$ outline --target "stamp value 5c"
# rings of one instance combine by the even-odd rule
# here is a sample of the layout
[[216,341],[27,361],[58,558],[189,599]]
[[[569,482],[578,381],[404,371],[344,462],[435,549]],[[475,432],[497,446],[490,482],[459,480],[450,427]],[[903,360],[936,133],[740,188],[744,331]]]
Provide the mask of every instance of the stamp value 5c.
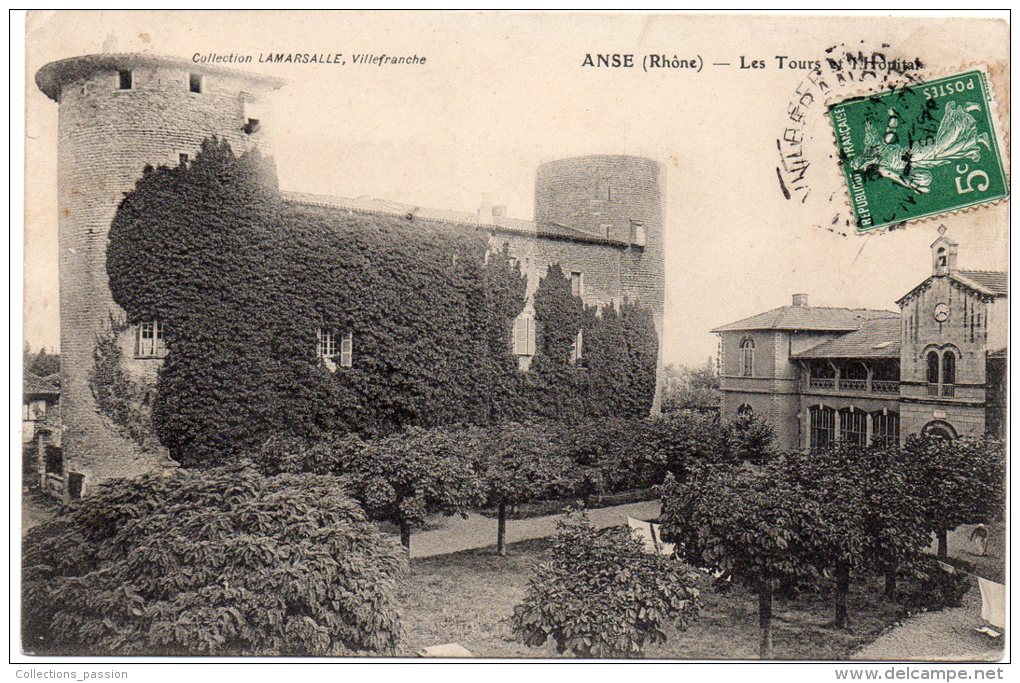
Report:
[[830,105],[828,113],[834,129],[839,156],[858,233],[999,201],[1008,195],[1008,186],[995,127],[995,113],[984,71],[974,70],[947,77],[853,98]]

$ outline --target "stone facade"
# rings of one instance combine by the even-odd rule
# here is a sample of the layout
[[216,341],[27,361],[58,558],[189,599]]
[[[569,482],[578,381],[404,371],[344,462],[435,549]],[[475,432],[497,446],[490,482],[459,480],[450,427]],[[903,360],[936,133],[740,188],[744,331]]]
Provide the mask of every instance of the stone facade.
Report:
[[[271,151],[268,122],[258,113],[265,98],[284,83],[276,79],[217,67],[203,67],[185,60],[134,54],[104,54],[68,59],[46,65],[35,76],[39,88],[59,105],[58,164],[61,348],[65,469],[76,481],[74,493],[86,494],[94,484],[109,477],[130,477],[176,465],[161,447],[141,449],[109,428],[98,413],[89,386],[96,337],[123,314],[111,299],[105,263],[108,230],[122,196],[133,187],[146,165],[177,165],[196,153],[203,139],[215,135],[226,139],[237,153],[257,147],[267,156]],[[580,273],[582,297],[588,305],[637,301],[652,306],[661,340],[664,284],[663,249],[665,168],[653,160],[628,156],[592,156],[553,161],[539,167],[536,180],[536,220],[513,220],[489,207],[477,215],[440,212],[430,217],[489,230],[494,249],[507,242],[529,280],[529,298],[549,265],[559,263],[565,273]],[[128,372],[141,382],[153,383],[162,360],[137,354],[137,325],[119,338]],[[371,212],[420,211],[392,204],[284,193],[287,200]]]

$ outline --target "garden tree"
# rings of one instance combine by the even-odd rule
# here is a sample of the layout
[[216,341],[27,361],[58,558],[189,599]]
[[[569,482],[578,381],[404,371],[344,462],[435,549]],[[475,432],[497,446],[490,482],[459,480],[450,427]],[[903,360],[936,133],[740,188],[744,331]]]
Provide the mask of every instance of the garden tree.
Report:
[[905,441],[904,458],[918,469],[914,475],[920,484],[919,493],[926,505],[929,531],[937,535],[939,557],[947,557],[947,532],[961,524],[987,522],[1002,516],[1005,510],[1005,449],[1003,443],[990,438],[978,439],[948,439],[938,436],[912,436]]
[[640,656],[647,644],[666,642],[665,625],[672,623],[684,630],[700,609],[696,574],[685,564],[673,558],[645,553],[642,543],[632,535],[627,527],[611,527],[597,531],[584,512],[570,514],[559,522],[550,560],[537,566],[523,601],[514,611],[511,628],[521,641],[531,647],[539,647],[552,638],[559,652],[594,658],[627,658]]
[[844,443],[831,448],[809,453],[788,453],[783,463],[787,474],[815,503],[820,515],[805,532],[813,562],[820,573],[832,575],[835,583],[835,625],[842,627],[849,624],[848,603],[851,573],[873,572],[885,576],[887,597],[895,598],[895,579],[898,568],[914,566],[930,541],[925,520],[925,508],[916,494],[918,484],[896,448],[859,448]]
[[288,656],[333,656],[363,652],[393,652],[401,632],[394,585],[407,566],[398,546],[376,530],[334,475],[282,475],[268,478],[250,468],[231,466],[103,484],[95,494],[69,505],[59,516],[30,530],[25,536],[23,568],[23,648],[33,654],[109,656],[141,655]]
[[484,483],[487,504],[496,506],[498,510],[497,553],[504,556],[507,507],[530,501],[560,498],[574,491],[578,477],[575,463],[561,453],[552,428],[539,424],[506,423],[489,427],[482,441],[481,460],[478,468]]
[[851,573],[861,571],[866,561],[866,509],[865,492],[869,485],[868,478],[876,474],[866,470],[858,449],[846,446],[841,446],[808,454],[790,453],[782,464],[786,473],[816,505],[819,513],[804,530],[804,544],[810,560],[822,575],[832,575],[835,586],[835,626],[844,627],[849,625],[848,603]]
[[736,459],[754,464],[760,464],[770,457],[774,448],[774,431],[769,421],[751,414],[738,415],[731,425],[731,433],[733,454]]
[[30,372],[41,377],[45,377],[59,372],[60,368],[60,357],[59,353],[49,353],[45,347],[40,348],[38,352],[33,352],[28,342],[29,341],[25,341],[23,351],[23,367],[25,371]]
[[689,410],[660,415],[652,420],[652,431],[653,457],[663,469],[682,479],[687,469],[701,463],[739,463],[738,457],[734,452],[731,428],[719,419],[719,415]]
[[925,483],[918,477],[918,473],[898,446],[871,448],[861,453],[862,460],[856,465],[870,473],[864,497],[866,533],[865,538],[865,554],[869,559],[873,570],[885,576],[885,594],[890,600],[897,597],[896,580],[899,569],[911,569],[923,558],[930,543],[927,509],[922,492]]
[[711,365],[695,368],[670,364],[663,369],[662,412],[666,413],[684,410],[719,410],[721,397],[719,379]]
[[664,541],[677,544],[677,553],[691,565],[715,570],[759,595],[760,653],[762,658],[771,658],[773,654],[771,622],[773,597],[777,585],[795,585],[815,575],[804,530],[816,522],[818,513],[812,501],[777,467],[772,464],[753,469],[713,465],[692,466],[683,480],[668,474],[662,488],[661,536]]
[[[483,483],[474,468],[480,448],[481,433],[477,428],[438,427],[429,429],[413,427],[388,437],[366,440],[359,449],[346,439],[329,459],[335,462],[336,471],[342,472],[351,483],[351,492],[362,504],[368,514],[374,518],[389,521],[399,527],[401,543],[409,556],[412,529],[423,525],[428,515],[434,513],[466,515],[468,509],[484,502]],[[331,448],[328,441],[322,447]]]

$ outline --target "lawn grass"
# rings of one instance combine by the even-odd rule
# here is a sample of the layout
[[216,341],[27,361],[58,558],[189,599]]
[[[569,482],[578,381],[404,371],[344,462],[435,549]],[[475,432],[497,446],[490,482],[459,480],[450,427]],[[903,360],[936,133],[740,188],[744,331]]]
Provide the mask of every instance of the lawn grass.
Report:
[[[477,657],[558,657],[553,643],[531,649],[513,640],[508,620],[524,596],[533,565],[547,558],[551,539],[537,539],[508,546],[508,557],[498,557],[493,547],[413,560],[409,579],[402,586],[399,597],[405,630],[397,655],[411,656],[426,646],[455,642],[465,647]],[[854,584],[850,599],[851,623],[849,630],[832,627],[833,605],[831,595],[815,594],[803,595],[792,601],[778,601],[774,606],[773,635],[776,658],[840,660],[870,641],[903,616],[903,609],[883,598],[880,582],[871,580]],[[759,637],[756,596],[736,588],[725,594],[715,593],[705,580],[702,592],[704,610],[685,633],[667,627],[668,642],[648,648],[644,656],[651,658],[700,659],[757,659]]]

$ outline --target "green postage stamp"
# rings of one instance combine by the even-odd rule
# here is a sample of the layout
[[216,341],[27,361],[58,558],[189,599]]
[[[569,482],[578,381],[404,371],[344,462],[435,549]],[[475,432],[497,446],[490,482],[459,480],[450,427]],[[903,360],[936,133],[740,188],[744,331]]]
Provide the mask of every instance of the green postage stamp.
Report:
[[996,130],[995,110],[984,71],[974,69],[954,75],[850,99],[830,105],[828,112],[835,134],[839,157],[858,233],[998,201],[1008,195],[1008,185]]

